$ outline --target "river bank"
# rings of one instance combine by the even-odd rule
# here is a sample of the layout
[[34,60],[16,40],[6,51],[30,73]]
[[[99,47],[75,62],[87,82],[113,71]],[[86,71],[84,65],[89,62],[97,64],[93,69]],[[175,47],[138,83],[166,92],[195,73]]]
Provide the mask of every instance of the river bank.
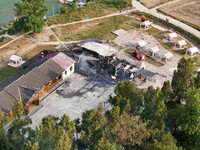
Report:
[[[0,3],[0,27],[6,24],[7,24],[13,20],[15,15],[14,8],[14,4],[18,1],[20,0],[1,0]],[[61,5],[58,0],[46,0],[46,3],[45,3],[49,10],[46,13],[47,16],[52,16],[58,13],[60,6]]]

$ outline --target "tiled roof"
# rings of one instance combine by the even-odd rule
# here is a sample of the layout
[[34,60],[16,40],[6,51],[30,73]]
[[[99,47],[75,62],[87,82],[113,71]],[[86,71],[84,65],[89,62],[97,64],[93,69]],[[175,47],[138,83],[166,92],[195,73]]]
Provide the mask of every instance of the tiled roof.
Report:
[[[35,67],[28,71],[27,71],[20,76],[16,74],[16,77],[13,77],[13,80],[9,80],[6,85],[6,81],[2,86],[1,85],[2,91],[0,91],[0,109],[6,113],[7,113],[12,110],[13,105],[13,101],[16,99],[20,99],[21,98],[24,104],[28,103],[30,99],[36,91],[40,91],[44,85],[53,80],[58,76],[66,69],[62,68],[65,67],[69,64],[74,63],[72,59],[67,56],[62,56],[66,54],[62,53],[60,56],[60,53],[56,54],[56,58],[53,57],[48,59],[38,66]],[[63,66],[61,66],[57,63],[58,62],[61,61],[68,62],[69,63],[60,64]],[[53,60],[53,58],[58,61],[56,62]]]
[[75,63],[75,61],[63,53],[61,53],[63,52],[59,53],[53,57],[52,58],[53,61],[55,62],[64,69],[66,69],[71,66],[71,65]]

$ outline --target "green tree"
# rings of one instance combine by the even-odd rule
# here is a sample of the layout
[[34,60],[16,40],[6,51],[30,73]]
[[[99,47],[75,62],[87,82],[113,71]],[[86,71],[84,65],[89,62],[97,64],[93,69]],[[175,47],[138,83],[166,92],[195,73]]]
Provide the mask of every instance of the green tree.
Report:
[[24,110],[22,101],[20,100],[15,100],[14,103],[12,110],[14,117],[14,118],[18,119],[19,118],[23,115]]
[[103,134],[103,132],[105,129],[106,123],[106,119],[104,113],[101,112],[101,110],[91,109],[93,110],[89,110],[83,113],[82,117],[81,132],[81,139],[82,143],[88,146],[89,146],[89,148],[93,149],[97,143],[97,141],[101,139]]
[[[189,149],[195,149],[200,147],[200,89],[195,89],[197,90],[193,90],[187,94],[185,98],[185,102],[186,104],[182,107],[181,112],[183,114],[183,118],[178,119],[181,120],[180,125],[180,130],[181,130],[186,134],[184,134],[187,138],[186,140],[182,141],[179,140],[179,142],[183,142],[184,148]],[[179,117],[181,117],[180,115]]]
[[148,138],[149,134],[149,133],[146,127],[147,125],[148,124],[144,123],[141,121],[139,116],[130,116],[129,114],[125,113],[123,113],[111,126],[110,128],[112,135],[117,143],[120,144],[126,148],[124,149],[132,149],[136,148],[142,144],[144,140]]
[[6,122],[6,119],[3,112],[0,110],[0,149],[4,150],[5,148],[5,150],[9,148],[9,143],[6,137],[4,128],[3,128]]
[[19,0],[15,5],[15,9],[16,15],[18,18],[14,23],[13,25],[15,30],[21,32],[31,31],[34,32],[40,32],[44,26],[45,20],[43,20],[43,15],[44,17],[46,10],[47,12],[47,8],[44,4],[45,1],[43,0]]
[[69,6],[65,4],[63,4],[60,8],[60,12],[63,13],[68,13],[70,10]]
[[165,126],[165,122],[164,121],[167,115],[167,108],[164,102],[164,98],[160,89],[159,88],[155,89],[151,86],[150,86],[144,96],[144,109],[141,115],[142,119],[144,119],[146,121],[150,122],[149,124],[153,130],[153,128],[156,128],[163,130]]
[[122,81],[116,86],[115,91],[116,96],[115,98],[110,100],[111,104],[113,104],[115,106],[119,106],[121,110],[121,111],[130,109],[131,113],[134,115],[139,115],[141,111],[143,100],[143,92],[142,90],[138,90],[134,82],[130,81]]
[[102,138],[99,140],[98,141],[96,145],[95,144],[95,149],[100,150],[116,150],[117,149],[116,144],[115,144],[110,136],[110,133],[108,132],[110,132],[108,128],[103,132]]
[[31,132],[35,132],[27,125],[30,125],[32,122],[30,118],[18,118],[14,120],[13,121],[11,126],[8,130],[7,133],[7,137],[10,143],[11,143],[11,148],[9,149],[14,150],[20,150],[25,147],[25,142],[30,138],[26,136],[28,135],[32,135]]
[[186,93],[192,89],[193,89],[194,85],[193,77],[194,75],[194,68],[192,60],[190,59],[181,58],[178,64],[177,70],[174,71],[174,73],[172,81],[172,87],[174,95],[174,99],[176,103],[180,104],[182,99]]
[[[72,123],[68,120],[68,116],[64,115],[61,120],[61,121],[57,118],[52,116],[48,116],[44,118],[43,117],[42,123],[39,128],[37,135],[36,143],[38,143],[39,147],[39,149],[44,150],[42,149],[55,150],[63,150],[67,149],[67,150],[72,148],[74,136],[73,138],[72,135],[70,135],[74,130],[71,129],[75,127],[71,127]],[[67,124],[68,123],[70,124]]]
[[172,100],[172,89],[169,81],[165,81],[162,88],[161,87],[161,91],[163,95],[165,100],[165,104],[169,104],[169,106]]
[[25,150],[38,150],[39,149],[38,145],[34,143],[34,144],[30,141],[29,140],[25,142],[24,147]]
[[70,121],[69,115],[68,117],[65,113],[61,118],[61,119],[59,123],[59,125],[63,127],[70,136],[71,140],[72,139],[74,138],[74,134],[76,130],[75,123],[74,121]]
[[72,147],[72,141],[69,136],[69,135],[66,130],[62,127],[59,126],[57,130],[56,138],[55,141],[54,150],[70,150]]
[[195,84],[195,88],[200,88],[200,72],[198,72],[196,77],[194,78]]

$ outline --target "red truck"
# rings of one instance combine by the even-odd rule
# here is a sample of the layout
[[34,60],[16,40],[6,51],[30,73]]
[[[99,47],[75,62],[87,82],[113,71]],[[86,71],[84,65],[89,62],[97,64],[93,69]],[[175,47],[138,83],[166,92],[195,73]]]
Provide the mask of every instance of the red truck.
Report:
[[139,51],[134,51],[132,54],[132,56],[139,60],[140,61],[144,61],[145,59],[145,55],[144,55]]

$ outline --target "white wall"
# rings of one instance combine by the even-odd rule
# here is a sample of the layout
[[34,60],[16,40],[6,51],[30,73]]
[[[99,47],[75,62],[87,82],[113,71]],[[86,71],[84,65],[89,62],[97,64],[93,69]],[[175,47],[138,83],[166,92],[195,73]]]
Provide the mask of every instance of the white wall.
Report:
[[[75,64],[72,65],[65,70],[62,74],[62,78],[63,80],[67,78],[74,73],[75,69]],[[72,67],[72,70],[70,72],[70,67]],[[65,72],[66,72],[66,73],[65,74]]]

